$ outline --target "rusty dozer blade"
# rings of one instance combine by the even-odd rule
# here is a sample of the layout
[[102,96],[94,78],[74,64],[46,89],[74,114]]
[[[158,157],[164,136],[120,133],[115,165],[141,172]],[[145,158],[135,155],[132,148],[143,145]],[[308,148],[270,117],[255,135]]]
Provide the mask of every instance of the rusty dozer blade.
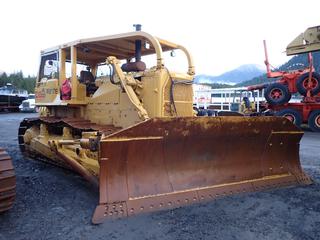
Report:
[[129,216],[140,213],[178,207],[192,203],[205,201],[231,194],[254,191],[277,187],[311,183],[311,179],[301,169],[299,158],[299,143],[303,133],[298,128],[285,118],[271,117],[186,117],[182,118],[154,118],[108,136],[100,142],[100,202],[95,211],[92,221],[100,224],[105,218]]

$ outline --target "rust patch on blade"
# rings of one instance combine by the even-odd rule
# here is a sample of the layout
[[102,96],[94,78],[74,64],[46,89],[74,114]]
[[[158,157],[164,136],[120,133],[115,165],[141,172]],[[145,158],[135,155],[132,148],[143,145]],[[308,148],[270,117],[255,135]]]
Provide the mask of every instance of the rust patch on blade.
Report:
[[[112,216],[122,217],[140,213],[178,207],[198,202],[205,201],[228,195],[279,187],[303,184],[310,184],[311,180],[304,174],[300,165],[299,156],[299,143],[303,133],[291,123],[280,118],[266,117],[186,117],[182,118],[162,118],[151,119],[126,129],[121,130],[102,139],[100,145],[100,200],[93,218],[93,222],[98,223]],[[126,208],[121,215],[118,210],[109,214],[110,204],[122,203]]]

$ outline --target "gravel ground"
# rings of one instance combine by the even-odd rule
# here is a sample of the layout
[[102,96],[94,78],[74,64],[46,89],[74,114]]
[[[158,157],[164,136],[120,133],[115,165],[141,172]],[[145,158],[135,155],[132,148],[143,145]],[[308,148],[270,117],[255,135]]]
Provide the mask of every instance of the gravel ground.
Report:
[[0,240],[15,239],[138,239],[278,239],[320,239],[320,134],[310,132],[306,132],[301,143],[301,159],[304,169],[316,181],[313,185],[305,187],[296,187],[232,196],[207,203],[166,211],[142,215],[119,220],[109,221],[97,226],[91,224],[90,222],[93,211],[98,201],[98,191],[80,177],[69,171],[57,168],[46,164],[24,159],[19,152],[17,141],[17,131],[19,123],[23,118],[34,116],[34,114],[9,113],[0,115],[0,145],[6,148],[13,159],[17,176],[17,198],[13,209],[0,215]]

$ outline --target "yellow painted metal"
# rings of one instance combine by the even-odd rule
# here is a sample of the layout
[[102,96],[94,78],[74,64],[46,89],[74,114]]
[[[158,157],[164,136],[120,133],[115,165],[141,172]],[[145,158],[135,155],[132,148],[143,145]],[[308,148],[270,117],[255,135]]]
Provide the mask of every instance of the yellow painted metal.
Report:
[[121,85],[127,94],[128,97],[131,103],[134,105],[138,112],[139,116],[142,120],[146,120],[149,119],[148,113],[147,112],[143,107],[137,95],[134,91],[133,86],[137,86],[138,84],[137,80],[136,80],[130,75],[125,75],[120,66],[120,61],[115,58],[115,57],[112,56],[107,58],[108,63],[113,65],[115,71],[119,78],[120,79]]
[[[36,88],[36,104],[39,106],[48,106],[48,115],[55,116],[58,112],[65,117],[71,117],[80,116],[94,123],[101,124],[111,124],[118,127],[127,127],[152,117],[177,116],[193,116],[192,103],[192,85],[183,84],[184,81],[192,81],[194,74],[194,64],[190,53],[182,46],[153,36],[144,32],[129,33],[97,38],[87,39],[76,41],[43,51],[42,55],[55,51],[59,51],[59,80],[49,79],[39,79],[38,82],[44,82]],[[86,96],[86,86],[78,81],[77,70],[77,62],[86,63],[92,68],[92,73],[96,75],[96,69],[99,64],[104,64],[109,56],[107,63],[113,63],[116,71],[116,78],[122,79],[121,87],[110,83],[110,79],[102,79],[96,76],[97,91],[90,97]],[[129,52],[134,56],[134,49],[130,49],[136,39],[150,43],[151,49],[142,49],[142,55],[147,55],[155,53],[156,66],[139,73],[126,73],[122,72],[119,60]],[[164,64],[163,56],[163,51],[175,50],[173,49],[181,49],[186,55],[188,62],[188,68],[187,73],[180,73],[170,72]],[[71,75],[72,95],[71,100],[60,100],[60,87],[65,79],[66,71],[66,61],[71,61]],[[99,56],[92,56],[90,51],[84,53],[82,49],[91,47],[93,52],[96,50],[107,53],[102,60]],[[118,48],[119,56],[111,61],[108,52],[110,48],[114,48],[115,44]],[[53,106],[67,106],[77,108],[77,113],[69,108],[58,109]],[[141,81],[134,80],[139,74]],[[50,83],[54,81],[54,87]],[[131,57],[127,55],[126,59]],[[122,89],[126,90],[125,94]],[[112,47],[108,45],[110,43]]]
[[70,52],[71,58],[71,83],[72,87],[71,98],[73,100],[77,100],[78,90],[77,86],[79,85],[77,77],[77,70],[76,72],[77,64],[77,50],[75,46],[71,46],[71,54]]
[[[91,152],[90,150],[82,148],[80,145],[80,140],[76,141],[72,140],[70,134],[70,130],[64,129],[64,135],[49,134],[46,124],[41,124],[39,128],[35,125],[28,129],[24,135],[24,142],[29,149],[29,151],[43,156],[54,161],[63,162],[56,153],[66,156],[71,160],[78,163],[86,169],[93,175],[97,177],[99,173],[98,154],[97,152]],[[66,141],[65,138],[71,139]]]
[[60,49],[59,52],[59,69],[60,67],[59,76],[59,86],[62,86],[63,81],[66,79],[66,54],[65,49]]
[[305,30],[305,32],[300,34],[287,46],[286,50],[286,54],[288,55],[292,55],[310,52],[316,51],[320,51],[320,26],[315,26],[309,28]]
[[36,89],[35,87],[36,102],[37,106],[45,106],[55,102],[59,99],[60,99],[59,82],[59,80],[57,79],[47,79],[49,80],[42,81],[40,80],[37,84]]

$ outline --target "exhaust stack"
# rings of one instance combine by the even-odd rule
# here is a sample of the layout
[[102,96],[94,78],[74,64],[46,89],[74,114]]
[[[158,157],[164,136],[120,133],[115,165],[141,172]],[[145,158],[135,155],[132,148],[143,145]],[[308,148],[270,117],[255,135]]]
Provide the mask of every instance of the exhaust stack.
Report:
[[[142,51],[142,42],[140,39],[136,39],[138,40],[135,40],[135,52],[134,54],[135,58],[135,62],[130,62],[130,60],[125,64],[120,68],[125,72],[130,72],[143,71],[146,69],[146,65],[145,63],[141,61]],[[135,31],[141,31],[142,24],[134,24],[133,26],[135,29]]]
[[[141,48],[142,44],[141,40],[135,40],[135,61],[137,62],[141,61]],[[142,25],[140,24],[134,24],[133,26],[135,27],[135,31],[141,31]]]

